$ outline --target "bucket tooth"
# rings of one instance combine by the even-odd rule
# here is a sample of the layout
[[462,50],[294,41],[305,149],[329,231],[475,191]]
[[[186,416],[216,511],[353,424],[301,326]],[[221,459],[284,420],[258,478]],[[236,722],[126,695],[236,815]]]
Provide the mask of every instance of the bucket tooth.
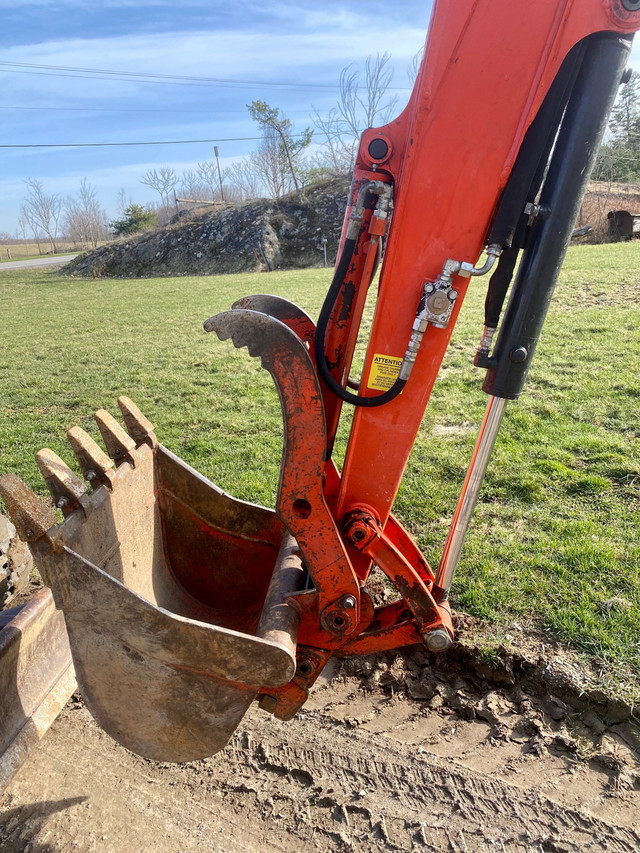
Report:
[[0,478],[0,495],[4,501],[8,512],[21,538],[27,542],[33,542],[42,537],[56,524],[54,515],[50,508],[14,474],[6,474]]
[[102,408],[95,413],[94,417],[104,441],[108,455],[118,464],[125,460],[132,462],[131,453],[136,447],[136,443],[134,439],[130,437],[110,413]]
[[100,485],[112,486],[114,477],[114,462],[91,437],[88,433],[79,427],[71,427],[67,433],[67,437],[83,474],[94,490]]
[[62,510],[65,516],[72,512],[82,504],[86,494],[86,487],[84,482],[79,478],[75,474],[57,454],[46,448],[36,453],[36,461],[53,499],[55,506]]
[[154,431],[155,427],[144,415],[128,396],[120,396],[118,399],[118,404],[128,433],[138,446],[144,443],[150,443],[152,447],[157,442]]

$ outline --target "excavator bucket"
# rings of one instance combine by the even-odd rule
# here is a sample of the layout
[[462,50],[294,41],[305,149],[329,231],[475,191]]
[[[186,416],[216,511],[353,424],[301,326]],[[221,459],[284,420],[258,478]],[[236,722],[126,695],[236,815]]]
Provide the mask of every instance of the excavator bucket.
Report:
[[108,455],[82,429],[72,428],[67,435],[85,479],[91,484],[91,491],[54,452],[43,450],[36,457],[55,504],[65,517],[58,526],[50,509],[13,474],[0,478],[0,493],[21,535],[30,545],[44,579],[53,591],[57,607],[64,612],[78,682],[89,707],[99,724],[121,744],[143,756],[162,761],[186,761],[206,757],[222,748],[261,689],[284,686],[294,676],[298,613],[284,600],[303,585],[304,573],[295,542],[272,510],[236,500],[216,487],[157,442],[152,426],[128,398],[118,399],[127,432],[103,409],[95,414]]

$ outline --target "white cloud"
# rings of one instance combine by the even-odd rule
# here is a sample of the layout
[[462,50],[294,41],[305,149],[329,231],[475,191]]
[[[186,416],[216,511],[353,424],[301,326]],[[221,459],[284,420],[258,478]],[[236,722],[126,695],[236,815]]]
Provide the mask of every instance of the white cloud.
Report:
[[[330,70],[327,84],[335,84],[342,66],[350,61],[362,60],[373,51],[370,41],[361,37],[356,20],[348,27],[332,31],[320,12],[310,16],[316,22],[303,32],[270,34],[267,39],[261,31],[235,30],[126,35],[109,38],[59,40],[4,48],[2,55],[3,61],[132,71],[210,77],[305,82],[304,69],[324,68]],[[424,38],[424,30],[412,27],[403,27],[386,31],[381,49],[387,47],[395,59],[402,61],[409,59],[420,47]],[[119,84],[124,90],[128,84]],[[309,82],[325,82],[317,79]]]

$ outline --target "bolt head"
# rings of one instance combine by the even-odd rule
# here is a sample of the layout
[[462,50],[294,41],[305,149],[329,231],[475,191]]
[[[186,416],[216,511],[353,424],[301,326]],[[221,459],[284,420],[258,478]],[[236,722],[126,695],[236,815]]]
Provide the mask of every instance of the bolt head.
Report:
[[427,300],[427,308],[434,314],[440,314],[447,311],[449,306],[449,300],[446,292],[441,291],[437,291],[430,296]]
[[303,676],[308,676],[314,671],[314,666],[312,662],[308,659],[304,658],[299,661],[298,666],[298,672]]
[[452,644],[451,638],[448,632],[444,629],[441,628],[430,631],[423,635],[425,643],[428,649],[433,652],[441,652],[447,650]]
[[356,606],[356,601],[354,597],[349,595],[343,597],[342,604],[345,609],[354,609]]
[[523,346],[515,346],[509,354],[509,358],[512,363],[517,364],[523,363],[527,359],[528,355],[527,349]]

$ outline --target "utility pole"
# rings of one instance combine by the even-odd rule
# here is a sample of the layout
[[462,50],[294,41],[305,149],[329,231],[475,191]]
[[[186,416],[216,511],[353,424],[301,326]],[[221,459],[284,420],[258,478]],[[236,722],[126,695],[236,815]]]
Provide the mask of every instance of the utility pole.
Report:
[[219,160],[219,151],[218,146],[214,146],[214,150],[215,154],[220,185],[221,199],[223,202],[225,201],[224,196],[223,186],[220,167]]

